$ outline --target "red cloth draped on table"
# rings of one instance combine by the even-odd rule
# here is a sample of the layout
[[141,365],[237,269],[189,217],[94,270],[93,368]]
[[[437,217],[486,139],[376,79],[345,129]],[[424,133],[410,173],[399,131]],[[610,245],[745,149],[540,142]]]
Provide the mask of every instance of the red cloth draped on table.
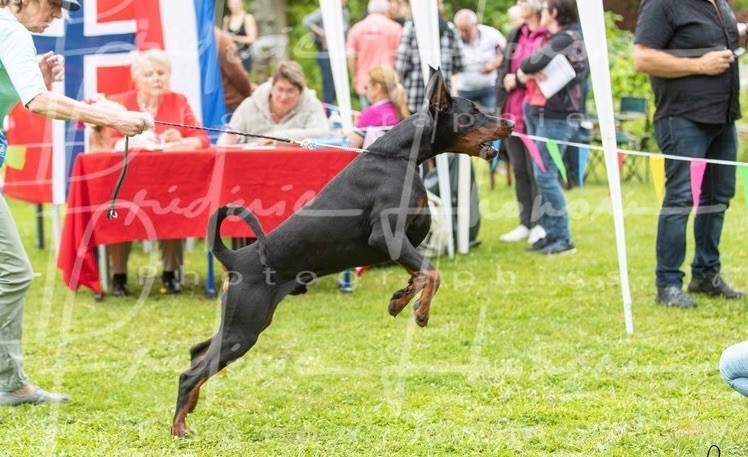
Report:
[[[310,151],[296,148],[256,151],[237,151],[159,152],[133,151],[125,181],[118,198],[118,219],[109,220],[106,216],[110,197],[121,168],[121,154],[97,153],[78,156],[73,169],[68,197],[68,206],[62,232],[58,264],[66,284],[75,291],[81,285],[102,292],[93,247],[100,245],[140,239],[175,239],[189,237],[205,237],[208,218],[219,205],[234,203],[250,208],[258,217],[265,231],[269,232],[317,194],[327,182],[356,157],[356,153],[333,150]],[[223,236],[251,236],[249,228],[242,221],[227,221],[222,231]]]

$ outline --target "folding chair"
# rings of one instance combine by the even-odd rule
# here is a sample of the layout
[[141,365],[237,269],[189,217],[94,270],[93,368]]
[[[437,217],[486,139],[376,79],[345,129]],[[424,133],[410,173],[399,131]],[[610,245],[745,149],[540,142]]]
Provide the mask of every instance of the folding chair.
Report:
[[[616,137],[618,145],[625,145],[630,148],[635,150],[642,151],[648,149],[651,136],[650,128],[649,103],[647,97],[627,96],[622,96],[620,100],[619,112],[616,116],[620,126],[616,133]],[[648,179],[642,174],[641,167],[641,156],[626,156],[623,162],[621,172],[622,180],[627,182],[635,178],[640,182],[644,182]],[[644,132],[637,136],[623,129],[624,122],[644,121]]]

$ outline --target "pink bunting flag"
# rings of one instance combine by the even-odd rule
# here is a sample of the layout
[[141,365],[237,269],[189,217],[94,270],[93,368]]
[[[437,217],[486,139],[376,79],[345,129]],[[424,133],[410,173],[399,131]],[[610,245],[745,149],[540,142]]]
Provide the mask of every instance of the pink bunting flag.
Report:
[[693,210],[694,216],[698,212],[702,183],[707,163],[702,160],[695,160],[690,163],[691,179],[691,187],[693,198]]
[[540,168],[543,172],[547,172],[545,166],[541,158],[539,150],[537,145],[534,140],[525,135],[520,134],[516,136],[518,136],[522,141],[531,157]]

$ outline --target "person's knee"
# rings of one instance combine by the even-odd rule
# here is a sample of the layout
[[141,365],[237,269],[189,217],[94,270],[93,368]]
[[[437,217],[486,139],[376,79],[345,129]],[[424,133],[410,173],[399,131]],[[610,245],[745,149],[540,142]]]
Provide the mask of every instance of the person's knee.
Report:
[[4,281],[6,285],[6,290],[10,292],[16,292],[28,290],[33,280],[34,276],[32,268],[29,263],[24,263],[22,267],[15,269],[6,270],[4,275]]
[[543,171],[536,168],[535,173],[535,180],[538,187],[542,193],[551,192],[559,188],[557,176],[553,173]]
[[732,372],[731,366],[729,360],[727,356],[727,350],[722,353],[719,364],[719,369],[722,379],[729,384],[732,380],[732,376],[731,372]]
[[680,208],[684,208],[693,206],[693,195],[689,185],[687,186],[668,188],[665,196],[663,200],[663,207]]
[[729,347],[724,350],[720,358],[719,365],[719,370],[723,379],[730,385],[734,379],[742,377],[748,377],[748,342],[742,342]]

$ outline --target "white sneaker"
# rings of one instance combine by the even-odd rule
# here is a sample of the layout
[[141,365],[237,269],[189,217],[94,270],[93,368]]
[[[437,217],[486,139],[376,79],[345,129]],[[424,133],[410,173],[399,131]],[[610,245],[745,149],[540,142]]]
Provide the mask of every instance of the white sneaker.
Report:
[[529,232],[527,238],[527,242],[531,245],[540,240],[546,237],[546,232],[541,225],[535,225]]
[[509,242],[516,242],[526,240],[531,230],[525,226],[520,224],[519,226],[509,232],[502,235],[498,238],[502,241]]

